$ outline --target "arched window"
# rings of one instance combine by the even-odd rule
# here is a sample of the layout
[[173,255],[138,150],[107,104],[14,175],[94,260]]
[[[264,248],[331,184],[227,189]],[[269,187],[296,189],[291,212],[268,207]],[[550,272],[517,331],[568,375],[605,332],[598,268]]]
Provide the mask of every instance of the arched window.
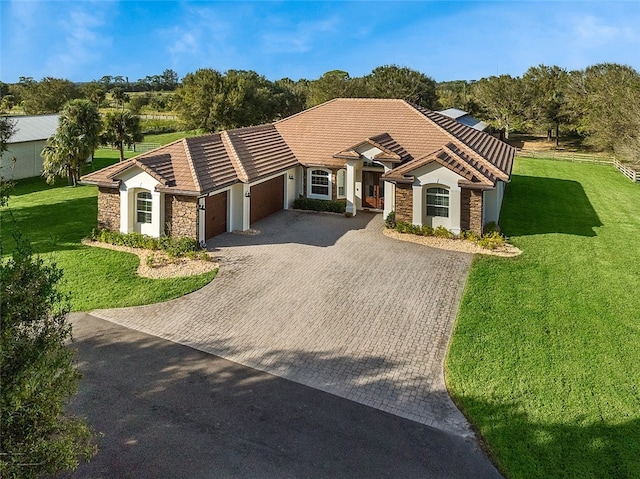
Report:
[[449,217],[449,193],[448,189],[437,187],[432,187],[427,189],[426,208],[427,206],[427,216],[436,217]]
[[346,169],[342,169],[337,172],[337,197],[338,199],[345,198],[346,196]]
[[152,223],[152,197],[150,192],[145,191],[137,193],[136,198],[136,203],[137,223]]
[[309,197],[323,199],[331,199],[331,191],[330,187],[331,183],[331,173],[329,170],[311,169],[308,178],[309,185],[308,194]]

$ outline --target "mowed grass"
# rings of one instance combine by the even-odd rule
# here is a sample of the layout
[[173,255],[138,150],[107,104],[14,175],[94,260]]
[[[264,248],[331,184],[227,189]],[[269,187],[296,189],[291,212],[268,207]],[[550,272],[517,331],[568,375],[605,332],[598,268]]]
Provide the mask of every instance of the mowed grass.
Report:
[[[47,185],[42,178],[31,178],[17,181],[9,200],[9,206],[1,209],[0,229],[4,254],[10,254],[15,247],[12,232],[16,225],[31,242],[35,252],[56,262],[64,271],[64,290],[71,292],[72,309],[86,311],[91,309],[140,305],[168,300],[198,289],[210,282],[215,276],[215,272],[190,277],[156,280],[139,277],[136,272],[139,261],[137,255],[85,246],[80,243],[96,225],[97,211],[97,188],[93,186],[67,187],[65,180],[60,180],[53,186]],[[94,161],[94,168],[100,165],[105,166],[117,160],[117,150],[115,159],[103,156],[104,150],[99,150]]]
[[525,251],[518,258],[475,257],[461,305],[446,365],[447,382],[452,396],[485,439],[489,451],[501,471],[509,478],[603,477],[620,478],[640,477],[640,206],[640,185],[635,185],[611,167],[575,164],[533,159],[518,159],[505,196],[501,224],[513,244]]

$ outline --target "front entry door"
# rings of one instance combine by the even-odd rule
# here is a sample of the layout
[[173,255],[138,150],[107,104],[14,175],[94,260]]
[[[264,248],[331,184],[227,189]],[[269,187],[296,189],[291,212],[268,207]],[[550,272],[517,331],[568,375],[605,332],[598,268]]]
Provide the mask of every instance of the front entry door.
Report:
[[363,207],[378,209],[384,209],[384,182],[381,178],[382,172],[363,171],[364,194],[363,203]]

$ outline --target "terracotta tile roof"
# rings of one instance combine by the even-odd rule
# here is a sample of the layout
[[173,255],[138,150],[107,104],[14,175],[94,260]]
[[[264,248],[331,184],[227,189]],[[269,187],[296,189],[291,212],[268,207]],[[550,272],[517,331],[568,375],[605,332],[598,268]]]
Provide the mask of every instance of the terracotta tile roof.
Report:
[[373,158],[381,160],[387,160],[396,163],[400,163],[412,159],[411,155],[408,154],[404,148],[400,145],[387,133],[383,133],[369,138],[354,145],[333,155],[334,158],[347,159],[359,159],[361,155],[356,150],[365,145],[369,145],[382,151]]
[[344,159],[334,158],[334,154],[359,144],[365,139],[375,138],[384,133],[388,135],[410,155],[415,159],[436,150],[450,139],[441,129],[429,128],[428,123],[411,105],[401,100],[375,99],[335,99],[277,122],[275,126],[286,141],[300,163],[306,166],[323,166],[341,168],[345,163]]
[[489,134],[460,123],[449,117],[440,113],[428,110],[416,105],[411,105],[418,111],[440,128],[447,132],[450,136],[456,139],[458,144],[464,149],[468,150],[472,156],[477,156],[482,160],[486,160],[487,167],[493,169],[499,179],[506,180],[510,176],[513,164],[513,160],[515,155],[515,148]]
[[[450,145],[448,154],[467,170],[475,172],[476,182],[495,184],[496,179],[507,180],[510,176],[515,150],[495,137],[460,123],[446,116],[409,103],[403,100],[385,99],[336,99],[276,122],[275,126],[286,141],[300,163],[306,166],[322,166],[341,168],[356,147],[363,144],[362,137],[375,142],[403,157],[402,163],[422,159],[441,150],[443,145]],[[447,167],[454,168],[452,163],[441,159]]]
[[168,192],[174,191],[189,194],[203,194],[222,188],[239,181],[250,182],[283,171],[297,165],[297,160],[274,126],[272,124],[226,131],[218,134],[213,134],[179,140],[120,163],[81,177],[84,183],[113,187],[119,187],[118,175],[129,168],[136,166],[149,174],[160,183],[158,190]]
[[462,124],[444,115],[424,109],[401,100],[381,99],[336,99],[271,124],[237,129],[198,137],[179,140],[126,161],[82,177],[82,182],[118,188],[120,174],[127,169],[135,166],[147,172],[160,183],[159,190],[198,195],[205,194],[237,182],[249,182],[284,171],[298,164],[342,168],[345,164],[345,158],[358,158],[357,148],[365,144],[375,146],[382,151],[377,158],[400,164],[385,176],[406,182],[412,170],[431,161],[436,161],[461,175],[467,182],[481,186],[494,185],[497,180],[509,180],[515,150],[505,143],[489,135]]
[[258,126],[230,130],[226,132],[229,144],[233,148],[234,154],[242,168],[242,181],[249,182],[277,173],[298,165],[298,161],[273,124],[267,124]]
[[448,168],[463,177],[466,181],[461,183],[468,184],[475,184],[480,187],[492,187],[497,179],[494,175],[481,164],[468,156],[462,151],[457,148],[452,142],[437,151],[425,156],[406,163],[394,169],[383,175],[383,178],[395,181],[409,183],[414,181],[414,177],[411,173],[417,169],[430,163],[435,162]]

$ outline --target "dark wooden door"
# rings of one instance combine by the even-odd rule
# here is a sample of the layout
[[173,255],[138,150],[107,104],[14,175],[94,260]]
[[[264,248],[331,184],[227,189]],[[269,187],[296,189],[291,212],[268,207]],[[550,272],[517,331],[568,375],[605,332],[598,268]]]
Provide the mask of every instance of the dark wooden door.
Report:
[[384,182],[381,178],[382,172],[363,171],[363,184],[364,190],[363,207],[378,209],[384,209]]
[[218,194],[206,197],[205,202],[205,238],[207,240],[217,235],[227,231],[227,192],[223,192]]
[[284,205],[284,174],[275,178],[251,187],[250,212],[250,224],[257,222],[269,215],[283,209]]

